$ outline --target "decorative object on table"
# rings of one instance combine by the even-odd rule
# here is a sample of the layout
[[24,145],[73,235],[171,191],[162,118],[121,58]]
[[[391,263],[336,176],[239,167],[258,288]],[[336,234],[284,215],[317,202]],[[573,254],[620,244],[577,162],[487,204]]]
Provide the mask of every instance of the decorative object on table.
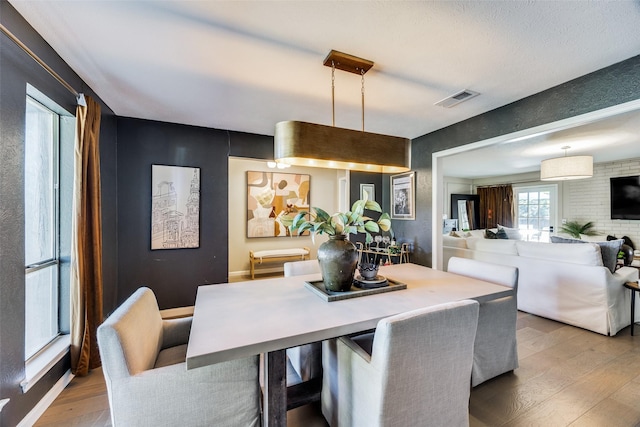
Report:
[[383,231],[392,232],[390,219],[388,213],[382,213],[377,221],[372,218],[364,216],[364,210],[366,209],[376,212],[382,212],[380,205],[374,201],[364,199],[354,202],[351,211],[330,215],[325,211],[317,207],[312,208],[315,213],[299,212],[291,222],[287,222],[292,234],[295,230],[299,234],[309,230],[315,237],[315,233],[329,235],[329,240],[320,245],[317,256],[322,272],[323,281],[327,290],[336,291],[347,291],[351,289],[358,259],[358,252],[355,245],[346,238],[348,234],[364,233],[366,237],[366,243],[370,243],[373,239],[370,233],[377,233]]
[[152,165],[152,175],[151,179],[152,187],[151,250],[166,249],[199,248],[200,190],[200,168],[162,165]]
[[561,231],[566,233],[578,239],[583,235],[592,236],[597,234],[593,229],[594,225],[593,222],[589,222],[582,224],[577,221],[568,221],[561,227]]
[[415,171],[391,176],[391,219],[415,220]]
[[386,279],[387,283],[385,286],[368,288],[358,287],[355,282],[349,290],[339,292],[327,290],[322,280],[305,282],[305,287],[311,290],[315,294],[324,300],[330,302],[354,298],[406,289],[408,285],[390,279]]
[[290,235],[287,227],[283,225],[283,221],[291,220],[300,210],[309,210],[310,190],[310,175],[274,172],[247,171],[247,238],[268,237],[282,237]]
[[[375,279],[378,275],[379,268],[379,264],[375,262],[363,262],[361,261],[358,268],[361,277],[366,280],[370,280]],[[356,279],[359,280],[358,276]]]
[[630,266],[633,261],[634,257],[634,249],[630,246],[626,244],[622,244],[622,245],[618,254],[618,259],[622,259],[624,267],[625,266]]

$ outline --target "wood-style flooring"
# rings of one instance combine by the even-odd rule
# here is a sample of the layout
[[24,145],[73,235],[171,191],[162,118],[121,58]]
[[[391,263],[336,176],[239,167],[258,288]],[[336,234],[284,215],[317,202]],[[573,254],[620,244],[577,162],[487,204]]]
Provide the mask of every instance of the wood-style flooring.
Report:
[[[615,427],[640,426],[640,336],[639,327],[632,338],[628,327],[612,338],[524,313],[518,313],[518,344],[520,367],[511,374],[506,374],[485,383],[472,390],[470,404],[470,426],[542,426],[547,427],[574,426]],[[101,370],[94,370],[88,377],[74,379],[42,416],[36,427],[64,426],[111,426],[105,385]],[[288,412],[288,427],[326,427],[317,405],[309,405]]]

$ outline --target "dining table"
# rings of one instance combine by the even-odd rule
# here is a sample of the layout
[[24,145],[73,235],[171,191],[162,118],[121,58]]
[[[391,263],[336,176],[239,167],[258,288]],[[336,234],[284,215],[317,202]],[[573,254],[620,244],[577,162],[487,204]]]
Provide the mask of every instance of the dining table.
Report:
[[197,293],[186,359],[187,370],[221,362],[262,354],[264,383],[263,396],[263,426],[286,426],[288,401],[301,393],[314,393],[319,396],[318,380],[306,391],[301,383],[293,394],[286,382],[286,349],[292,347],[375,329],[379,320],[404,312],[448,302],[471,299],[483,302],[512,295],[511,288],[410,263],[382,266],[378,272],[392,283],[406,285],[403,289],[329,301],[309,286],[322,280],[320,274],[316,274],[200,286]]

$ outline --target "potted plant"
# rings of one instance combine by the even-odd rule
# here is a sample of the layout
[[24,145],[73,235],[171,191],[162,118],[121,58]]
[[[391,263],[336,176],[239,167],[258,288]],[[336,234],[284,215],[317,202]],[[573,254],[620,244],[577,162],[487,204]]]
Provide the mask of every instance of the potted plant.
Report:
[[592,229],[594,226],[593,222],[588,222],[584,224],[581,224],[577,221],[568,221],[561,227],[561,231],[562,231],[578,239],[583,235],[592,236],[598,234]]
[[366,243],[371,243],[373,239],[370,233],[377,233],[383,231],[392,233],[390,216],[383,212],[377,220],[364,215],[365,209],[376,212],[382,212],[381,206],[377,202],[365,199],[354,202],[350,211],[335,213],[331,216],[323,209],[316,207],[312,208],[313,212],[299,212],[288,225],[291,232],[297,231],[298,235],[307,230],[313,235],[318,234],[325,234],[329,236],[329,240],[320,245],[318,252],[318,258],[326,290],[332,291],[347,291],[351,289],[358,258],[358,252],[354,244],[347,239],[347,235],[362,233],[366,234]]

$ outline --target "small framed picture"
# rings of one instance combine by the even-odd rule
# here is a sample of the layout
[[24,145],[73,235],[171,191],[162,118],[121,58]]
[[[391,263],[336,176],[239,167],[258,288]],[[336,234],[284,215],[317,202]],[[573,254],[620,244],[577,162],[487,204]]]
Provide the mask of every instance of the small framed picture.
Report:
[[375,185],[373,184],[360,184],[360,199],[362,200],[366,199],[371,201],[375,201]]
[[391,184],[391,213],[390,215],[392,219],[411,220],[415,220],[415,172],[409,172],[397,175],[392,175],[390,180]]

